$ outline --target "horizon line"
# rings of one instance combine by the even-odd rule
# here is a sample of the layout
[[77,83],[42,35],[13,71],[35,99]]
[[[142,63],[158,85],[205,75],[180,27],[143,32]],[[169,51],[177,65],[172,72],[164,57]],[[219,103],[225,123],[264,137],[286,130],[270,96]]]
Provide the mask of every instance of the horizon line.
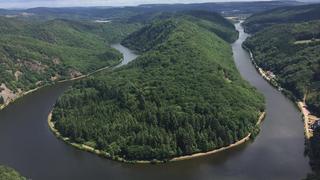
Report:
[[[36,6],[38,5],[31,6],[33,5],[26,7],[0,7],[0,9],[13,10],[23,10],[37,8],[116,8],[135,7],[151,5],[177,5],[202,4],[206,4],[210,3],[214,4],[225,3],[243,3],[254,2],[258,3],[269,2],[292,2],[309,3],[304,1],[298,0],[283,0],[285,1],[279,0],[232,0],[228,1],[224,0],[218,0],[216,1],[215,1],[193,2],[186,2],[182,3],[176,2],[168,3],[160,3],[162,2],[156,3],[149,3],[133,4],[105,5],[88,5],[88,4],[72,6],[74,5],[58,5],[60,4],[49,6],[51,5],[42,5]],[[25,3],[19,2],[21,3],[16,3],[21,5],[23,4],[27,4],[29,3]],[[310,1],[311,4],[313,2],[311,1]],[[316,2],[317,1],[312,1],[314,2]],[[1,6],[1,2],[0,5]]]

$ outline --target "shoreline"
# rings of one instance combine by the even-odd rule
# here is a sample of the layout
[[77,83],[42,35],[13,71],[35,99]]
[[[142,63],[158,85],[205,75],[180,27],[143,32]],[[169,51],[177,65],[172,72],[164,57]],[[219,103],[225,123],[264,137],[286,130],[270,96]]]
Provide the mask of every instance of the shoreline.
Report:
[[52,113],[53,109],[49,114],[47,119],[48,123],[48,126],[50,130],[54,135],[57,138],[61,140],[65,143],[74,147],[80,150],[86,151],[108,159],[120,162],[136,164],[143,164],[158,163],[162,163],[165,161],[132,161],[126,160],[120,157],[116,157],[111,155],[107,152],[100,150],[94,148],[84,144],[81,144],[70,141],[70,138],[66,137],[63,137],[59,131],[55,128],[55,123],[53,122]]
[[[228,146],[217,149],[210,151],[202,153],[198,153],[190,155],[182,156],[171,159],[170,161],[175,162],[173,161],[178,161],[187,160],[199,157],[201,157],[218,153],[223,151],[228,150],[243,144],[244,143],[250,140],[252,133],[249,133],[247,136],[242,139],[235,142],[236,143],[231,144]],[[256,126],[260,126],[260,125],[265,118],[266,114],[266,112],[262,112],[259,117],[258,122],[257,120]]]
[[[120,162],[128,163],[141,164],[153,164],[158,163],[175,162],[179,161],[192,159],[196,158],[210,155],[218,153],[238,146],[250,140],[252,133],[250,133],[245,137],[227,146],[212,150],[207,152],[197,153],[189,155],[175,157],[167,160],[154,160],[150,161],[132,160],[127,160],[120,157],[111,156],[108,152],[102,151],[86,145],[85,144],[81,144],[70,141],[70,138],[66,137],[63,137],[59,131],[55,128],[55,124],[53,121],[52,114],[53,110],[49,113],[48,117],[47,121],[48,121],[49,128],[54,134],[57,138],[62,140],[64,142],[80,150],[83,150],[103,157],[109,159]],[[260,126],[266,115],[266,112],[260,112],[260,113],[256,126]]]
[[[247,47],[243,44],[242,43],[242,47],[249,53],[251,62],[254,66],[256,70],[262,78],[266,80],[269,84],[275,88],[277,88],[278,91],[282,92],[284,89],[275,81],[277,80],[272,79],[267,75],[266,71],[265,71],[260,67],[259,67],[254,58],[252,51]],[[288,95],[283,94],[286,96]]]
[[308,129],[309,129],[308,123],[309,117],[308,119],[308,115],[305,111],[304,108],[305,106],[303,102],[296,102],[298,107],[299,107],[299,109],[303,116],[304,126],[304,130],[306,139],[309,140],[311,136],[311,135]]
[[[110,68],[114,66],[112,66],[107,66],[103,67],[87,74],[72,78],[63,80],[56,81],[52,81],[52,82],[29,90],[24,92],[19,93],[15,98],[8,102],[0,106],[0,111],[4,109],[11,104],[23,97],[40,89],[60,83],[69,82],[79,80],[88,77],[92,75],[100,72],[104,70],[110,69],[112,69]],[[122,60],[120,60],[120,62],[114,65],[115,66],[116,66],[122,62]]]
[[318,122],[320,118],[310,113],[310,112],[307,108],[307,106],[305,102],[303,101],[300,101],[296,102],[296,106],[297,105],[299,109],[302,114],[304,123],[304,126],[305,136],[308,141],[312,136],[313,138],[313,131],[312,126],[317,120]]
[[256,70],[267,82],[275,88],[277,88],[279,91],[293,102],[299,110],[301,114],[303,123],[304,125],[304,131],[305,137],[307,141],[312,137],[312,135],[309,130],[310,128],[309,124],[308,124],[310,120],[309,116],[311,115],[309,111],[306,106],[305,102],[300,101],[294,97],[292,97],[283,92],[283,90],[288,91],[288,90],[283,89],[276,81],[275,83],[272,81],[273,79],[268,78],[265,73],[265,71],[260,68],[255,61],[252,51],[247,47],[243,45],[243,48],[249,53],[250,57],[250,59]]
[[87,74],[72,78],[57,81],[53,81],[47,84],[42,85],[33,89],[28,90],[24,92],[20,92],[15,98],[10,101],[9,101],[4,104],[0,105],[0,111],[4,109],[11,104],[23,97],[38,90],[48,86],[54,85],[58,83],[61,83],[74,81],[82,79],[88,77],[92,75],[108,69],[112,69],[112,68],[117,66],[122,63],[123,59],[123,56],[118,62],[112,65],[105,66],[96,70],[95,70],[92,72],[87,73]]
[[11,104],[23,97],[42,88],[52,85],[56,84],[54,83],[59,83],[57,82],[53,82],[50,84],[48,84],[37,87],[33,89],[27,90],[29,91],[22,92],[19,94],[17,94],[17,96],[15,98],[8,102],[0,106],[0,111],[4,109]]

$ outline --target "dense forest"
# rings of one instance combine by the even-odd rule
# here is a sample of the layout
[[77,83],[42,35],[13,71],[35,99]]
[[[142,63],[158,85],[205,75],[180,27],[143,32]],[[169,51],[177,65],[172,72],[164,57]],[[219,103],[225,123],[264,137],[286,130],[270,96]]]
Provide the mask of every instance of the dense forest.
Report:
[[38,21],[29,19],[11,18],[0,17],[0,85],[5,84],[10,90],[15,91],[19,89],[25,91],[50,82],[75,77],[103,67],[119,63],[122,55],[108,45],[114,42],[118,42],[127,35],[140,27],[140,24],[131,24],[118,22],[102,23],[97,23],[86,21],[76,21],[59,19],[47,21]]
[[320,4],[310,4],[312,5],[294,6],[280,7],[278,8],[254,14],[246,20],[243,24],[245,28],[246,32],[254,33],[272,25],[287,23],[298,23],[320,19]]
[[13,169],[8,167],[2,166],[0,164],[0,180],[26,180],[28,179],[22,176],[17,172]]
[[320,128],[316,128],[314,132],[313,137],[311,137],[309,144],[309,148],[307,149],[309,157],[310,157],[310,164],[313,170],[313,173],[308,175],[307,180],[320,180],[320,150],[319,152],[320,146]]
[[254,55],[256,61],[260,67],[266,70],[271,71],[276,74],[277,80],[283,88],[287,89],[294,97],[301,100],[306,96],[306,103],[313,112],[319,115],[320,113],[320,58],[319,54],[320,50],[320,41],[316,40],[320,38],[320,21],[311,21],[309,22],[301,23],[276,25],[261,31],[257,33],[246,41],[245,45],[251,49]]
[[[142,15],[137,18],[136,16],[135,20],[139,22],[141,21],[146,23],[154,21],[161,21],[162,19],[166,19],[171,17],[178,18],[183,18],[192,22],[201,27],[213,32],[222,38],[226,41],[230,43],[234,41],[238,38],[238,33],[235,33],[234,26],[229,22],[225,20],[222,16],[217,13],[208,12],[204,11],[200,11],[192,10],[193,11],[188,11],[173,13],[162,13],[154,16],[151,19],[148,15],[148,19],[142,17],[146,17]],[[176,27],[172,26],[166,26],[166,25],[159,27],[160,26],[153,27],[151,23],[151,25],[145,27],[141,30],[131,34],[122,43],[126,46],[130,48],[134,49],[140,52],[144,52],[148,51],[152,48],[166,40],[165,36],[169,35],[171,31]],[[152,33],[155,31],[161,31],[161,34],[157,33]]]
[[[127,46],[140,52],[140,56],[128,65],[110,72],[105,72],[75,83],[58,101],[53,112],[53,119],[55,126],[63,136],[71,138],[73,142],[82,143],[107,152],[109,156],[119,160],[167,160],[177,156],[186,155],[198,152],[205,152],[225,146],[245,137],[250,132],[257,132],[258,128],[256,125],[260,112],[264,110],[264,97],[243,80],[237,71],[233,61],[231,47],[227,42],[231,38],[236,39],[237,33],[230,22],[219,17],[219,21],[215,21],[218,15],[198,12],[197,17],[191,14],[155,19],[148,25],[129,36],[122,42]],[[217,33],[222,29],[227,29],[234,34],[229,37],[224,37],[223,32]]]

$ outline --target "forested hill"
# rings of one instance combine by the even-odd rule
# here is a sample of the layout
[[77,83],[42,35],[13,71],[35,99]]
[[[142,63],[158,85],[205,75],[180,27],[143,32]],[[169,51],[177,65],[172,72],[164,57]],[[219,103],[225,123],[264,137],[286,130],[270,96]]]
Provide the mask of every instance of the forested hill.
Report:
[[1,32],[0,42],[0,99],[5,99],[14,98],[14,93],[18,91],[26,91],[39,86],[55,81],[79,76],[100,68],[118,63],[121,58],[121,54],[107,45],[115,41],[120,41],[122,37],[137,29],[140,26],[133,24],[123,24],[119,22],[99,24],[87,21],[76,21],[59,19],[47,21],[36,21],[29,19],[10,18],[0,17],[0,34]]
[[268,27],[276,24],[291,23],[296,23],[309,21],[314,20],[319,20],[320,18],[320,4],[313,4],[309,5],[297,6],[282,7],[255,14],[248,18],[243,24],[247,32],[254,33],[266,27]]
[[192,22],[201,27],[207,30],[211,31],[222,38],[226,41],[231,43],[237,39],[238,35],[235,31],[233,24],[230,22],[225,20],[220,14],[203,11],[183,11],[185,12],[171,13],[172,14],[164,13],[159,15],[149,20],[150,21],[154,21],[159,22],[158,24],[154,23],[145,27],[141,30],[134,33],[127,37],[123,42],[124,45],[132,49],[139,51],[147,51],[151,48],[155,48],[157,44],[158,46],[162,41],[166,41],[167,37],[170,33],[170,32],[176,28],[176,25],[173,23],[169,23],[160,20],[165,19],[172,17],[179,19],[185,19]]
[[27,9],[20,9],[10,10],[0,9],[0,15],[7,16],[16,16],[24,18],[29,17],[37,19],[53,19],[57,18],[70,19],[113,19],[111,20],[120,19],[125,19],[129,17],[143,14],[146,16],[161,12],[176,12],[192,10],[204,10],[212,12],[217,12],[227,14],[249,14],[271,9],[278,7],[289,6],[291,5],[302,4],[302,3],[295,1],[260,1],[255,2],[231,2],[209,3],[173,4],[147,4],[138,6],[120,7],[77,7],[55,8],[50,8],[42,7]]
[[305,23],[276,25],[266,29],[257,33],[246,41],[245,45],[251,49],[254,55],[255,59],[259,66],[266,70],[272,71],[277,77],[277,81],[295,97],[301,100],[306,96],[306,102],[311,110],[316,114],[320,114],[320,58],[319,54],[320,50],[320,21],[311,21]]
[[[124,42],[131,47],[140,50],[141,56],[128,65],[112,72],[106,72],[78,82],[61,97],[54,108],[53,115],[55,126],[63,136],[70,137],[72,141],[85,144],[104,151],[111,157],[120,160],[166,160],[178,156],[200,152],[204,152],[226,146],[244,137],[251,132],[256,132],[257,128],[256,124],[260,112],[264,110],[264,101],[262,95],[241,78],[234,64],[230,45],[208,28],[197,23],[202,21],[210,27],[218,23],[199,18],[195,21],[191,17],[181,16],[157,20],[129,36]],[[237,36],[235,29],[231,26],[227,29]]]

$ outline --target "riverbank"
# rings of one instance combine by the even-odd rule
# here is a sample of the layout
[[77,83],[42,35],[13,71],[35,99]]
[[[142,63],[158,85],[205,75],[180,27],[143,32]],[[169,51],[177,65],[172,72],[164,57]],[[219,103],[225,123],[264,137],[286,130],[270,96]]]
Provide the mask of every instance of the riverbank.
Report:
[[116,67],[122,63],[123,60],[124,62],[124,58],[122,57],[123,58],[119,60],[119,62],[111,66],[106,66],[96,70],[87,74],[72,78],[63,80],[56,81],[52,81],[52,82],[35,88],[27,91],[25,92],[21,92],[17,94],[16,94],[15,98],[14,98],[9,101],[4,103],[5,104],[0,105],[0,111],[4,109],[6,107],[10,105],[10,104],[23,97],[42,88],[53,85],[57,83],[69,82],[82,79],[100,72],[105,70],[110,69],[113,67]]
[[271,85],[280,91],[282,91],[284,90],[277,82],[275,75],[271,72],[266,71],[264,70],[260,67],[259,67],[254,58],[252,51],[247,47],[243,44],[242,43],[242,47],[248,52],[250,56],[250,60],[251,62],[254,66],[258,73]]
[[126,160],[122,158],[113,156],[107,152],[100,150],[94,148],[84,144],[81,144],[73,142],[67,137],[63,137],[59,131],[55,128],[55,123],[53,122],[52,115],[52,111],[51,111],[48,116],[48,122],[49,128],[57,138],[72,146],[81,150],[89,152],[105,158],[121,162],[130,163],[146,164],[153,163],[161,163],[164,161],[156,161],[158,160],[152,161],[132,161]]
[[[210,155],[218,153],[235,147],[241,145],[246,142],[250,140],[252,133],[249,133],[247,136],[240,140],[228,146],[202,153],[197,153],[190,155],[183,156],[177,157],[167,160],[161,160],[163,161],[157,160],[147,161],[133,160],[135,161],[126,160],[120,157],[115,157],[111,155],[107,152],[99,150],[84,144],[81,144],[73,142],[67,137],[63,137],[59,131],[55,128],[55,123],[53,122],[52,115],[52,110],[48,116],[48,124],[50,129],[54,134],[56,137],[62,140],[66,143],[81,150],[82,150],[93,153],[100,156],[113,160],[126,163],[147,164],[151,164],[162,163],[179,161],[192,159],[196,158]],[[260,115],[256,124],[258,126],[260,126],[265,117],[266,113],[262,112]]]
[[[295,103],[302,115],[302,119],[304,123],[304,132],[306,140],[308,140],[312,137],[313,133],[312,127],[316,122],[320,120],[320,118],[315,116],[311,114],[307,107],[306,103],[301,101],[297,101],[297,99],[295,98],[293,98],[287,94],[283,93],[286,96],[292,100],[296,102]],[[253,54],[249,48],[245,46],[242,47],[247,50],[250,55],[250,59],[252,63],[256,69],[259,74],[271,85],[279,90],[281,92],[286,91],[288,90],[283,89],[276,81],[274,78],[271,78],[267,75],[268,73],[258,66],[256,62],[255,61]]]
[[26,92],[22,92],[18,94],[17,95],[14,99],[11,100],[0,106],[0,111],[4,109],[4,108],[8,106],[12,103],[21,98],[42,88],[53,85],[57,83],[69,82],[82,79],[88,77],[92,75],[108,69],[111,69],[111,67],[115,67],[116,66],[122,62],[122,60],[120,60],[118,64],[116,64],[113,66],[107,66],[94,71],[85,75],[82,75],[77,77],[64,80],[56,81],[54,81],[51,83],[46,84],[35,88],[27,91]]
[[311,114],[309,110],[308,111],[307,106],[305,102],[299,101],[298,103],[297,101],[297,106],[298,106],[300,111],[302,112],[304,123],[304,129],[306,138],[309,139],[313,136],[313,127],[314,125],[319,123],[320,122],[320,118],[316,116]]
[[84,76],[80,76],[75,78],[63,80],[50,83],[43,85],[27,91],[26,92],[22,92],[18,94],[17,95],[15,98],[11,100],[0,106],[0,111],[2,110],[19,99],[24,97],[25,96],[38,90],[46,87],[49,86],[53,85],[57,83],[67,82],[81,79],[87,77],[87,75],[82,75]]
[[[188,155],[174,158],[169,161],[179,161],[191,159],[195,158],[200,157],[206,156],[218,153],[235,147],[241,145],[246,142],[249,141],[252,134],[253,133],[249,133],[247,136],[240,140],[228,146],[224,147],[214,150],[207,152],[201,153],[197,153],[192,155]],[[259,126],[261,126],[260,125],[264,119],[266,114],[265,112],[262,112],[260,115],[256,125]]]
[[308,124],[309,118],[308,119],[309,112],[306,107],[304,103],[302,102],[297,102],[297,104],[299,108],[300,111],[302,112],[304,121],[304,127],[305,135],[307,139],[310,139],[311,135],[310,133]]
[[26,92],[22,92],[18,94],[17,95],[14,99],[11,100],[0,106],[0,111],[4,109],[6,107],[10,105],[10,104],[23,97],[26,95],[27,95],[40,89],[54,84],[54,81],[52,84],[48,84],[41,86],[38,87],[27,91]]

